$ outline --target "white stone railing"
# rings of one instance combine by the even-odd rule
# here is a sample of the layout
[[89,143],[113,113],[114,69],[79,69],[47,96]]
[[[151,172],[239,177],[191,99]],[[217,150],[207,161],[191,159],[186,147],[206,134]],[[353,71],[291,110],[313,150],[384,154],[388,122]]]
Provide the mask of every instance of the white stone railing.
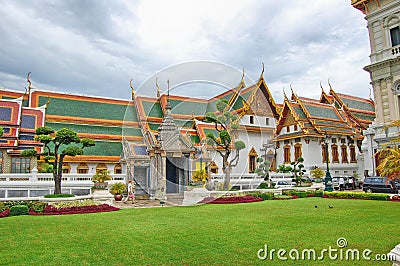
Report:
[[[33,172],[28,174],[0,174],[0,184],[3,182],[54,182],[53,175],[50,173],[37,173]],[[62,181],[64,182],[91,182],[93,174],[62,174]],[[125,174],[111,174],[112,178],[109,183],[113,183],[117,181],[124,181],[126,176]]]

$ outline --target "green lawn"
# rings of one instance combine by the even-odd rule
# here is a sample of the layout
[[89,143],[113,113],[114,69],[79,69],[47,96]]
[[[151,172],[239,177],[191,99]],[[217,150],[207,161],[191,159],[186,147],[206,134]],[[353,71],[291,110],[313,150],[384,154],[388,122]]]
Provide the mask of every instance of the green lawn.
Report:
[[269,249],[284,249],[288,251],[292,249],[315,249],[319,253],[322,249],[337,248],[336,240],[341,237],[346,238],[348,245],[344,249],[372,250],[371,258],[378,253],[387,253],[400,242],[399,226],[400,214],[400,203],[364,200],[348,200],[313,198],[290,200],[280,200],[228,205],[209,205],[186,207],[169,207],[146,209],[126,209],[115,212],[104,213],[54,216],[19,216],[0,219],[0,265],[378,265],[391,265],[391,262],[330,260],[327,253],[324,261],[280,261],[275,252],[272,260],[258,260],[257,252],[267,244]]

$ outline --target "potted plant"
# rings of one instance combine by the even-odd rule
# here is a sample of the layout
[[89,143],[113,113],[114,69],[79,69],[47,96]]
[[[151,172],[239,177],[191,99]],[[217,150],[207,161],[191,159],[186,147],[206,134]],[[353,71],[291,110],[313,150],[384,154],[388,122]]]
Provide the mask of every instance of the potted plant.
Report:
[[121,182],[116,182],[118,183],[113,184],[110,189],[109,192],[114,195],[114,199],[117,201],[121,201],[123,198],[123,193],[126,189],[126,185],[125,184]]
[[92,180],[94,183],[94,188],[97,189],[106,189],[108,185],[107,181],[112,179],[112,177],[107,170],[101,170],[97,172],[95,173],[97,174],[93,175]]

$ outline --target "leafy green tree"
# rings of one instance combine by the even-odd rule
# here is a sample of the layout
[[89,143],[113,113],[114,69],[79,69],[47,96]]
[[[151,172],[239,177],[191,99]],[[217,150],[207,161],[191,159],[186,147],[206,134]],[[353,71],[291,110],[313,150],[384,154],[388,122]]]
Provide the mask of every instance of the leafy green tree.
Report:
[[0,125],[0,136],[1,138],[4,133],[4,130]]
[[[44,144],[45,152],[43,153],[45,162],[53,166],[53,176],[55,184],[54,194],[61,194],[62,166],[65,156],[74,156],[83,154],[84,148],[96,145],[95,144],[94,140],[86,138],[80,139],[75,131],[65,128],[61,129],[56,132],[50,127],[44,126],[36,129],[36,133],[35,140],[39,141]],[[82,147],[76,146],[69,146],[73,143],[82,145]]]
[[257,158],[257,162],[259,163],[258,167],[255,169],[255,173],[260,177],[264,179],[264,181],[267,181],[268,183],[268,187],[271,187],[271,182],[269,174],[270,170],[270,165],[271,165],[269,161],[262,158]]
[[302,178],[306,170],[302,168],[304,168],[303,161],[304,163],[304,159],[302,157],[298,157],[296,161],[291,162],[291,164],[293,167],[291,171],[295,180],[297,186],[301,186]]
[[[239,116],[231,111],[229,109],[228,101],[225,99],[219,99],[216,104],[217,112],[208,112],[206,115],[206,121],[214,124],[217,132],[218,136],[211,132],[207,134],[207,144],[213,147],[214,149],[222,158],[223,163],[222,168],[225,174],[224,186],[224,190],[229,190],[231,168],[236,166],[239,160],[239,151],[245,148],[246,146],[244,142],[240,140],[234,140],[234,134],[239,127]],[[235,155],[231,159],[229,158],[233,150],[235,151]]]

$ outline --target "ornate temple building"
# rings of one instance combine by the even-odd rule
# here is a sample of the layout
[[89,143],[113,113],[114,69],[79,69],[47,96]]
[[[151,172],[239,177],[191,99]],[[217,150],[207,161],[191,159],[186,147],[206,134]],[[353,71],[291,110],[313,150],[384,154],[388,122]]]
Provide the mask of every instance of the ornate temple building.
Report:
[[[370,56],[371,64],[363,68],[370,73],[371,83],[373,87],[376,113],[376,121],[363,133],[366,137],[363,143],[363,148],[368,156],[365,158],[373,158],[378,149],[390,142],[393,138],[398,136],[399,127],[390,127],[391,123],[396,120],[400,120],[400,16],[400,2],[397,0],[351,0],[352,6],[365,14],[370,41],[371,52]],[[365,161],[365,169],[369,171],[369,175],[374,175],[378,158],[376,155],[374,159],[369,159]]]
[[329,154],[333,173],[342,174],[360,173],[364,168],[360,149],[363,138],[362,132],[367,129],[375,117],[373,100],[336,93],[331,87],[328,95],[322,90],[321,98],[317,100],[297,96],[293,91],[290,99],[285,95],[284,104],[276,104],[266,83],[262,73],[255,84],[246,87],[243,76],[238,86],[210,99],[203,99],[173,95],[160,93],[161,89],[156,82],[157,93],[156,97],[148,97],[137,95],[132,87],[130,100],[114,99],[43,91],[29,87],[26,93],[17,92],[4,89],[0,90],[0,124],[6,131],[0,142],[1,173],[24,173],[41,166],[36,164],[36,158],[21,157],[22,150],[35,149],[39,154],[40,160],[41,144],[33,140],[35,129],[44,125],[57,130],[68,128],[77,132],[79,137],[94,139],[97,145],[85,149],[84,155],[64,158],[63,174],[92,175],[101,170],[107,170],[110,174],[123,175],[127,179],[136,179],[136,193],[165,200],[169,196],[182,196],[195,170],[206,169],[208,173],[223,174],[222,159],[219,152],[207,144],[207,133],[218,134],[214,124],[205,121],[206,112],[217,112],[216,104],[219,99],[227,99],[228,109],[239,117],[239,127],[233,136],[234,139],[243,141],[247,147],[241,151],[237,166],[231,169],[231,174],[240,176],[252,174],[257,166],[257,157],[263,157],[270,162],[273,170],[283,164],[288,164],[300,157],[304,158],[307,172],[316,167],[324,169],[326,152],[321,142],[326,133],[330,135]]
[[[289,164],[301,156],[304,160],[305,170],[309,171],[317,167],[326,170],[326,159],[328,154],[328,162],[332,175],[360,175],[360,171],[362,171],[364,158],[361,152],[361,143],[363,139],[362,131],[366,129],[371,124],[375,117],[374,108],[374,102],[370,99],[365,99],[338,93],[337,94],[331,87],[328,95],[323,89],[319,100],[301,97],[297,96],[293,91],[290,99],[284,94],[284,102],[281,114],[278,120],[275,133],[276,151],[276,160],[278,164]],[[324,140],[325,136],[329,137],[328,151],[326,151]]]
[[[128,179],[134,178],[137,182],[137,192],[164,199],[167,194],[183,194],[184,186],[189,183],[191,172],[204,167],[211,173],[222,173],[222,158],[206,144],[206,135],[210,132],[216,132],[214,125],[204,121],[206,112],[216,112],[216,102],[222,98],[228,100],[230,110],[240,116],[240,127],[234,137],[246,142],[246,148],[240,152],[240,158],[238,166],[232,169],[232,173],[243,174],[255,172],[257,157],[264,156],[273,161],[275,157],[275,148],[266,148],[267,142],[272,138],[276,120],[279,116],[279,112],[262,74],[256,84],[247,87],[242,79],[238,86],[208,100],[165,94],[161,95],[159,86],[156,98],[137,96],[132,87],[132,97],[130,101],[45,91],[30,89],[28,93],[13,92],[9,90],[0,90],[0,101],[18,102],[21,110],[42,110],[41,123],[37,123],[36,128],[44,124],[56,130],[69,128],[77,132],[79,137],[87,137],[95,140],[96,146],[85,149],[84,155],[64,158],[63,173],[78,174],[93,174],[97,171],[105,169],[114,174],[126,174]],[[14,140],[15,150],[27,149],[21,141]],[[21,173],[16,169],[3,166],[2,173]],[[30,141],[40,150],[40,143],[33,142],[34,127],[30,131]],[[0,124],[8,131],[6,115],[2,115]],[[12,155],[1,145],[2,159]],[[31,165],[24,171],[30,171],[35,166]],[[16,118],[14,127],[19,127],[18,119]],[[8,132],[1,139],[8,139]],[[19,158],[20,151],[14,155]]]
[[21,157],[20,155],[23,150],[36,150],[39,154],[41,151],[41,143],[34,141],[34,137],[35,129],[44,125],[46,105],[35,107],[31,107],[25,106],[26,101],[23,96],[19,93],[11,91],[1,91],[0,104],[0,125],[3,129],[4,133],[0,140],[0,173],[14,172],[27,173],[36,165],[36,157]]

